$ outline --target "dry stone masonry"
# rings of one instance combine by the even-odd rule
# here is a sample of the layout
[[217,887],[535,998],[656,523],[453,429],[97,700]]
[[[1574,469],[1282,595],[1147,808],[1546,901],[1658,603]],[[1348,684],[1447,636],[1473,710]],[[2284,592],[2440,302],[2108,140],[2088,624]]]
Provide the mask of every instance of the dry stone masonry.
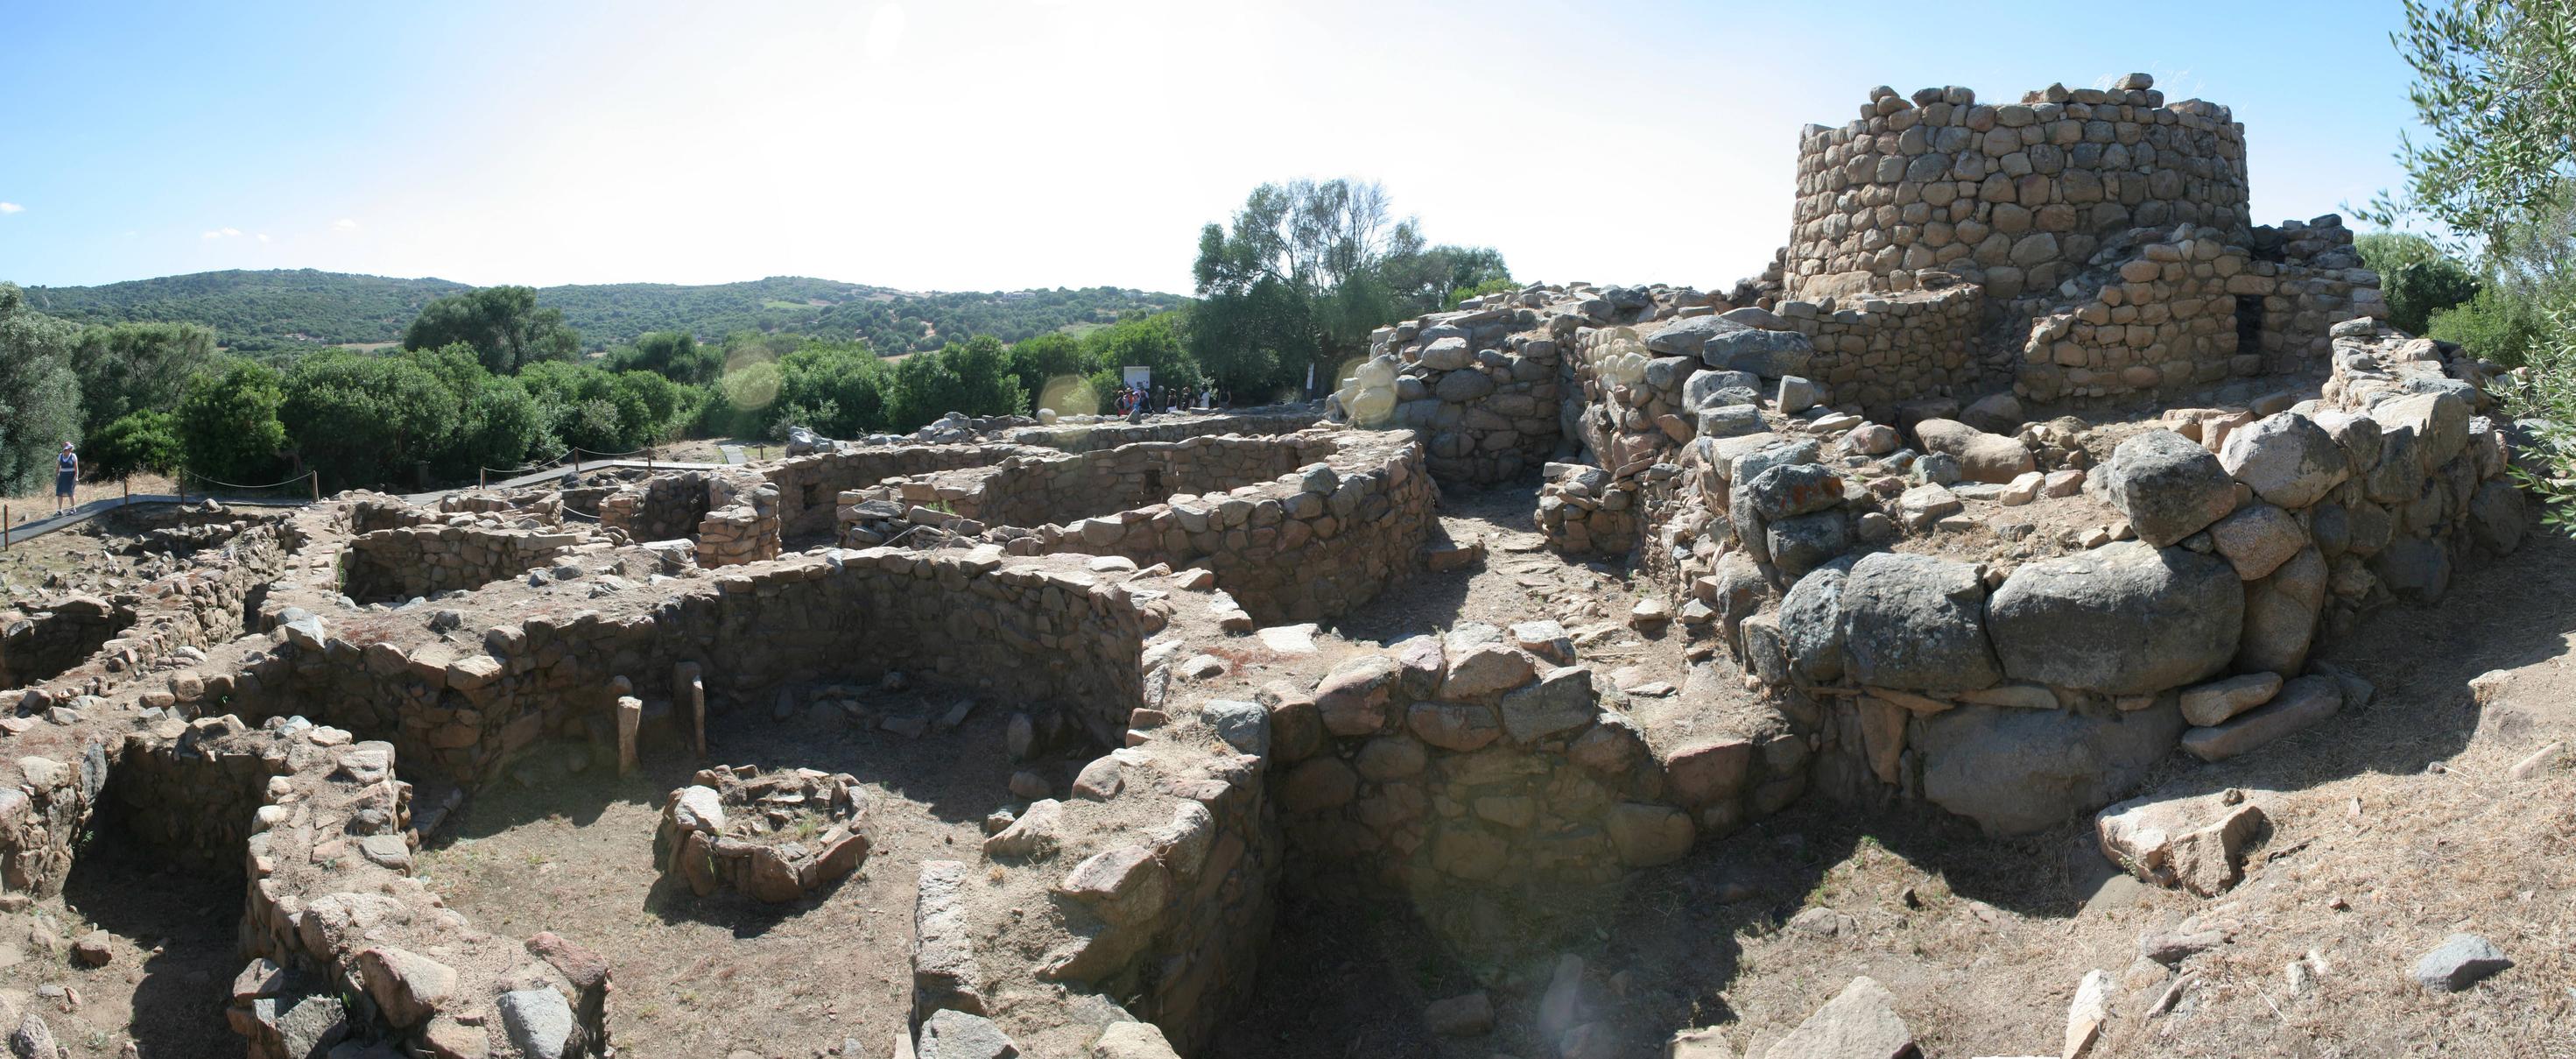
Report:
[[[1406,900],[1442,945],[1492,969],[1585,928],[1643,872],[1816,796],[1862,811],[1911,802],[2011,835],[2091,816],[2102,848],[2148,883],[2213,896],[2233,886],[2270,809],[2259,794],[2137,798],[2152,772],[2259,752],[2369,703],[2369,682],[2316,659],[2376,609],[2438,600],[2461,570],[2514,552],[2532,524],[2492,366],[2394,330],[2340,220],[2251,225],[2245,131],[2223,106],[2165,99],[2142,74],[2102,89],[2051,88],[1996,106],[1961,88],[1872,92],[1856,122],[1801,133],[1790,242],[1758,275],[1725,288],[1538,283],[1383,328],[1319,406],[1145,418],[948,416],[912,435],[838,442],[799,432],[784,458],[730,468],[593,472],[552,487],[452,493],[433,504],[352,492],[273,518],[206,517],[153,538],[154,577],[108,596],[13,600],[0,632],[0,891],[56,896],[101,822],[158,863],[242,880],[241,970],[222,1006],[250,1055],[656,1055],[651,1041],[614,1039],[608,954],[551,933],[503,938],[446,907],[413,862],[454,809],[550,747],[579,746],[622,776],[684,755],[645,865],[673,901],[716,902],[729,890],[789,917],[906,849],[857,772],[709,760],[747,726],[843,725],[1008,760],[1011,774],[930,857],[902,861],[911,932],[854,931],[851,958],[905,963],[908,1018],[843,1042],[767,1041],[776,1054],[897,1054],[1157,1059],[1201,1054],[1255,993],[1284,893]],[[1604,662],[1594,630],[1540,616],[1487,624],[1380,598],[1412,576],[1474,572],[1488,545],[1441,530],[1442,490],[1527,490],[1526,542],[1629,577],[1633,626],[1672,640],[1673,674]],[[1881,986],[1861,978],[1772,1050],[1914,1047]],[[1604,1023],[1567,1023],[1584,970],[1559,960],[1541,1015],[1560,1057],[1631,1054]],[[1442,1034],[1490,1032],[1495,1008],[1478,992],[1427,1013]],[[2494,962],[2464,941],[2418,976],[2440,989]],[[990,747],[963,742],[976,711],[1005,733]],[[1697,1030],[1668,1054],[1727,1054]]]

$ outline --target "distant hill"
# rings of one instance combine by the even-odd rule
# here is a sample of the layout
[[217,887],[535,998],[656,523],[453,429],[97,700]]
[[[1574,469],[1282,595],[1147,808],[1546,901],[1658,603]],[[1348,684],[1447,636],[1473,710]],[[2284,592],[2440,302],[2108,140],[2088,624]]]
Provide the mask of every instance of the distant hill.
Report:
[[[866,338],[882,354],[936,348],[950,338],[989,333],[1010,342],[1057,330],[1082,330],[1134,313],[1152,313],[1180,305],[1179,296],[1108,287],[1000,292],[914,292],[802,277],[775,277],[747,282],[693,286],[658,284],[568,285],[538,289],[540,303],[560,309],[592,349],[607,348],[649,331],[687,330],[706,340],[745,330]],[[472,288],[440,279],[400,279],[306,270],[212,272],[86,287],[30,287],[30,304],[49,315],[82,322],[161,321],[200,323],[214,328],[225,346],[248,351],[396,341],[425,302]]]

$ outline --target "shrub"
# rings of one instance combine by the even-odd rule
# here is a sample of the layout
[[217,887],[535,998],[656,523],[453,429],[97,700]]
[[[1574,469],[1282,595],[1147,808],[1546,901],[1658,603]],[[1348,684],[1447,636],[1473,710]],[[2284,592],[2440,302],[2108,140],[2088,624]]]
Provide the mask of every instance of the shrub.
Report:
[[284,403],[281,376],[271,368],[246,360],[232,359],[215,372],[192,378],[179,405],[176,427],[187,468],[198,474],[233,482],[257,483],[275,470],[288,433],[278,415]]
[[2502,287],[2481,288],[2467,303],[2434,314],[2426,336],[2458,344],[2475,357],[2509,366],[2523,366],[2549,330],[2547,315],[2540,307]]
[[143,409],[125,415],[93,431],[84,443],[81,462],[84,472],[94,479],[116,479],[142,472],[169,474],[183,465],[185,455],[175,414]]

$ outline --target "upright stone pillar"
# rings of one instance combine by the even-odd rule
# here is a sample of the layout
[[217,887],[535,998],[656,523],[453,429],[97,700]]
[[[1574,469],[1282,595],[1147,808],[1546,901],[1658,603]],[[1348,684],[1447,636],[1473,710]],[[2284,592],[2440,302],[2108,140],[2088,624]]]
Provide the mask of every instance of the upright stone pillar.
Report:
[[616,703],[616,717],[619,748],[619,775],[623,777],[632,774],[638,766],[637,737],[643,711],[643,702],[632,696],[621,696]]
[[675,665],[672,692],[675,706],[687,716],[691,725],[695,752],[699,758],[704,759],[707,753],[705,734],[705,698],[701,667],[697,662],[682,662]]

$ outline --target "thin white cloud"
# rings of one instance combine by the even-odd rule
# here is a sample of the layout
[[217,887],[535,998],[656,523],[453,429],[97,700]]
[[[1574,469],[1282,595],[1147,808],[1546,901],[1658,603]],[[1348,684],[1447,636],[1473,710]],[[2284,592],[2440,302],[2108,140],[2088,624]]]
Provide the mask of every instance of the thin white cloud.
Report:
[[13,214],[23,212],[24,206],[13,202],[0,201],[0,215]]
[[207,240],[239,237],[244,233],[237,228],[226,227],[219,229],[208,230],[201,233],[201,238]]
[[334,222],[332,226],[335,231],[344,233],[357,231],[361,225],[352,218],[343,217]]
[[271,243],[271,237],[266,233],[261,233],[256,236],[257,241],[263,244]]

